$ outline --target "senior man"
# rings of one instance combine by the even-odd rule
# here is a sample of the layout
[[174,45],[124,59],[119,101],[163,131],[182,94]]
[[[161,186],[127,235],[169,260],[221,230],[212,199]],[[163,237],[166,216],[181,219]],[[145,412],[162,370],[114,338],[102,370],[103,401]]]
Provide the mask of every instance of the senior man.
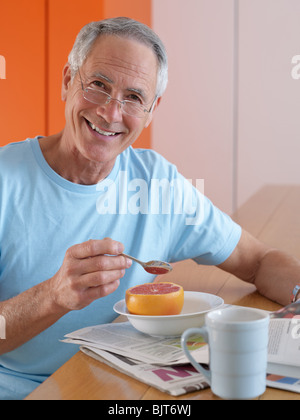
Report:
[[[167,59],[164,47],[159,38],[147,26],[127,18],[116,18],[89,24],[82,29],[77,38],[63,71],[62,97],[65,102],[66,123],[62,132],[48,137],[37,137],[3,147],[0,152],[0,314],[6,325],[6,339],[0,339],[0,399],[19,399],[24,397],[76,352],[76,348],[58,342],[66,333],[89,325],[110,322],[115,318],[113,304],[124,297],[126,288],[155,279],[121,255],[123,250],[143,260],[155,258],[172,262],[192,258],[198,263],[216,265],[255,285],[261,293],[282,304],[288,304],[294,287],[300,282],[299,262],[279,251],[270,249],[242,229],[193,188],[190,206],[182,206],[184,180],[175,167],[153,151],[133,149],[132,145],[144,128],[148,126],[167,84]],[[167,180],[170,187],[167,212],[150,187],[153,180]],[[174,185],[181,185],[176,196]]]

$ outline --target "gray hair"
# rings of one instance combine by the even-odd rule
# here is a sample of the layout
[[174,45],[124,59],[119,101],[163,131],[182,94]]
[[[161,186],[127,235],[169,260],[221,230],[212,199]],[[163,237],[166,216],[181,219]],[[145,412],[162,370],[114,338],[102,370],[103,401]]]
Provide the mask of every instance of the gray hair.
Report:
[[129,18],[123,17],[117,17],[96,22],[92,22],[84,26],[78,34],[72,50],[69,55],[68,60],[70,65],[72,78],[73,79],[78,70],[83,64],[91,50],[94,43],[99,36],[104,35],[114,35],[138,41],[146,45],[152,49],[157,57],[158,63],[157,85],[156,92],[157,97],[161,97],[167,87],[168,79],[168,60],[165,48],[162,42],[153,30],[144,24]]

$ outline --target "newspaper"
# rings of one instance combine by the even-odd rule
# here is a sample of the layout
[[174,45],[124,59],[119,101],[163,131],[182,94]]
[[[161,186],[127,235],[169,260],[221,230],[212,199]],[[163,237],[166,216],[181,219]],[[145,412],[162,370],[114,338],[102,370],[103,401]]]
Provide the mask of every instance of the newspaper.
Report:
[[[205,377],[199,373],[190,365],[181,348],[180,337],[170,338],[158,338],[149,336],[138,331],[128,322],[112,324],[106,324],[85,328],[66,335],[63,342],[79,345],[81,351],[96,359],[109,365],[124,373],[173,396],[177,396],[209,387]],[[208,347],[201,337],[192,337],[191,345],[194,350],[193,355],[198,362],[206,364],[208,360]]]
[[270,315],[271,318],[269,334],[269,344],[268,367],[267,385],[273,387],[300,393],[300,302],[298,301]]
[[[169,338],[161,338],[149,336],[138,331],[128,322],[122,322],[88,327],[66,335],[63,342],[80,345],[80,350],[92,357],[105,363],[126,374],[172,395],[177,396],[190,392],[206,388],[209,386],[204,376],[197,372],[189,363],[181,348],[181,337]],[[274,387],[300,393],[300,302],[270,315],[267,386]],[[204,365],[208,365],[209,361],[208,347],[201,336],[193,336],[190,340],[189,347],[196,361]]]
[[98,349],[81,346],[80,350],[86,354],[94,358],[99,361],[103,362],[116,369],[138,380],[154,387],[173,396],[179,396],[191,392],[203,389],[208,388],[209,384],[205,380],[204,376],[199,373],[190,365],[181,365],[165,366],[145,363],[134,359]]

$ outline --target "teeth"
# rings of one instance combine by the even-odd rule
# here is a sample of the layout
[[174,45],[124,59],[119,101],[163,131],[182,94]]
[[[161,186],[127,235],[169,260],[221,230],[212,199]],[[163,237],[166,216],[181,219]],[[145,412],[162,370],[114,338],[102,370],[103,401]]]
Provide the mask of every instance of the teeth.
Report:
[[90,122],[88,122],[90,126],[92,129],[100,134],[107,136],[112,136],[116,134],[117,133],[103,131],[101,130],[100,129]]

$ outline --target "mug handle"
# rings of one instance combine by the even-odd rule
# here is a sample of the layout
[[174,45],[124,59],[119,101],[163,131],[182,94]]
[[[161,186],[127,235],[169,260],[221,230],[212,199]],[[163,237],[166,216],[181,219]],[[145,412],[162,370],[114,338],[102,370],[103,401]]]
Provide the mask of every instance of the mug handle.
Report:
[[204,338],[207,343],[209,343],[208,332],[207,328],[205,326],[201,328],[191,328],[187,330],[182,334],[181,341],[181,345],[184,352],[186,356],[196,370],[200,373],[204,375],[209,382],[210,385],[211,381],[211,374],[210,370],[205,369],[198,363],[196,361],[192,356],[190,352],[187,347],[187,342],[189,337],[196,334],[200,335]]

